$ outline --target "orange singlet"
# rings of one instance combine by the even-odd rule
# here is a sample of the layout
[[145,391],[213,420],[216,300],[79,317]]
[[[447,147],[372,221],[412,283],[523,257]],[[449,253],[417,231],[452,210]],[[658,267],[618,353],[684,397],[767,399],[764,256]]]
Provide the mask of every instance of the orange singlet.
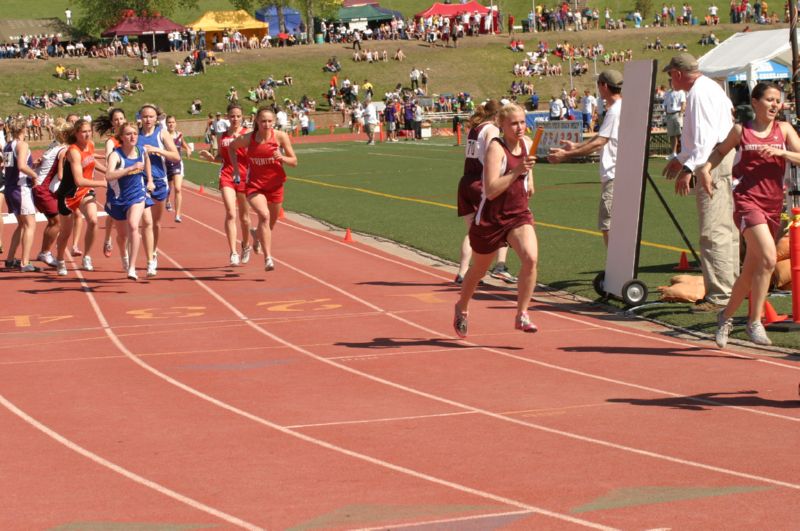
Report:
[[246,195],[250,196],[259,193],[265,195],[270,203],[283,203],[283,186],[286,180],[286,175],[281,163],[275,160],[275,156],[278,151],[279,146],[275,138],[275,129],[270,129],[266,141],[259,143],[256,139],[257,132],[253,131],[247,150],[247,154],[249,162],[246,191]]
[[[69,187],[74,189],[74,192],[70,193],[68,188],[65,203],[68,208],[73,211],[77,210],[82,200],[93,189],[89,187],[79,187],[74,184],[74,179],[72,175],[71,165],[66,161],[64,172],[65,179],[62,179],[61,187],[67,182]],[[95,161],[94,152],[95,152],[94,143],[90,141],[87,145],[85,150],[82,151],[77,145],[73,144],[68,147],[68,150],[75,150],[80,154],[83,179],[93,180],[94,175]]]

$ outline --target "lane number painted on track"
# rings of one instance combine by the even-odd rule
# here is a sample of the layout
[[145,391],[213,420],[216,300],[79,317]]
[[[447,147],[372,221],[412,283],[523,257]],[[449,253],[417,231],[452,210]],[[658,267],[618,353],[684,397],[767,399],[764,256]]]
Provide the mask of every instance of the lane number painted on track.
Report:
[[264,306],[268,311],[277,312],[294,312],[317,311],[323,311],[341,308],[342,304],[328,302],[332,300],[328,298],[320,298],[322,299],[302,300],[278,301],[266,301],[257,303],[257,306]]
[[161,319],[188,318],[201,316],[205,315],[206,306],[174,306],[173,307],[157,308],[147,308],[130,310],[126,313],[137,319]]
[[391,295],[389,296],[402,297],[408,297],[416,299],[421,302],[429,304],[436,304],[448,302],[451,302],[451,298],[446,299],[439,295],[435,293],[427,292],[419,292],[417,293],[411,293]]
[[68,319],[74,317],[71,315],[45,316],[37,314],[33,314],[31,315],[14,315],[0,316],[0,323],[9,322],[18,328],[25,328],[40,325],[49,324],[58,321]]

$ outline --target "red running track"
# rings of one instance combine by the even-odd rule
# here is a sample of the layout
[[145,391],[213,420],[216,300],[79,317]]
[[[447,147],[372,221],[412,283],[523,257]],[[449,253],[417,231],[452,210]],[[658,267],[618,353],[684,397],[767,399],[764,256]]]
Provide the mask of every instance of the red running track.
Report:
[[344,244],[340,235],[286,219],[275,233],[276,271],[265,274],[260,255],[244,267],[229,268],[221,229],[222,209],[217,197],[187,192],[184,224],[165,223],[158,278],[134,283],[123,278],[117,259],[94,258],[98,271],[57,278],[53,271],[34,276],[2,272],[4,309],[0,319],[0,445],[1,529],[102,528],[114,525],[270,528],[579,529],[790,529],[798,527],[800,465],[794,448],[800,437],[800,404],[794,395],[798,374],[796,359],[719,350],[588,315],[559,298],[537,297],[533,314],[542,331],[532,336],[513,330],[513,293],[490,287],[472,305],[470,341],[454,340],[450,320],[456,293],[450,273],[360,243]]

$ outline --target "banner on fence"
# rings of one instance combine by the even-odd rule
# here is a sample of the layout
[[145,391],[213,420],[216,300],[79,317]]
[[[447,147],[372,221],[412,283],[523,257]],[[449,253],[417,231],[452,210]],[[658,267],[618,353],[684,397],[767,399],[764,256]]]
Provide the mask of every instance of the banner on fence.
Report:
[[550,121],[542,120],[536,120],[534,127],[543,127],[543,134],[537,150],[536,156],[541,159],[547,156],[551,147],[559,147],[562,141],[583,142],[583,125],[581,121],[575,120]]

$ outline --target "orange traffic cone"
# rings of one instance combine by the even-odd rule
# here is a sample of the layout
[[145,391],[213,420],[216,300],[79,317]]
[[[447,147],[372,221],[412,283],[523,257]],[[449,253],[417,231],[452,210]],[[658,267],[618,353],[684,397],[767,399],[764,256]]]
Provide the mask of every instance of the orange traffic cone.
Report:
[[690,271],[691,269],[690,264],[689,266],[687,255],[685,251],[682,251],[680,257],[679,264],[673,270],[680,271]]
[[198,192],[201,196],[202,195],[205,193],[204,186],[200,184]]
[[345,234],[343,242],[347,243],[353,243],[353,237],[352,239],[351,229],[348,227]]
[[281,220],[285,219],[286,217],[285,213],[283,208],[281,207],[279,211],[278,219]]
[[770,301],[765,301],[763,310],[763,314],[762,321],[764,325],[768,325],[773,323],[778,322],[784,321],[788,319],[788,315],[782,315],[778,314],[774,308],[769,302]]

